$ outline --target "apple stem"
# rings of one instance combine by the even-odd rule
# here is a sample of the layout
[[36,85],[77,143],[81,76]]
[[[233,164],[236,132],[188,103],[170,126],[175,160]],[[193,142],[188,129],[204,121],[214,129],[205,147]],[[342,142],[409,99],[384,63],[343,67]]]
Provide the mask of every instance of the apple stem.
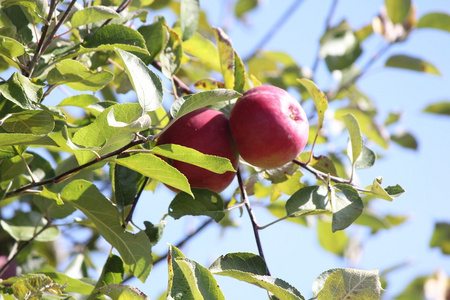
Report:
[[270,276],[270,272],[268,268],[266,260],[264,255],[260,237],[259,235],[259,231],[261,228],[258,224],[257,222],[249,201],[248,198],[244,183],[241,176],[240,170],[238,167],[237,172],[237,177],[241,193],[241,198],[243,203],[245,203],[245,206],[249,215],[252,225],[256,242],[258,250],[260,256],[266,263],[266,274]]

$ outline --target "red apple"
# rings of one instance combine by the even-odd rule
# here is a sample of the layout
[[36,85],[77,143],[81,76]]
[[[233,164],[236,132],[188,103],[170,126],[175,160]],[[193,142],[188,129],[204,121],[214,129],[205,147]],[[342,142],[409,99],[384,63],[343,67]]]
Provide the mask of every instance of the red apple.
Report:
[[[239,156],[230,132],[228,118],[222,113],[216,110],[206,108],[202,108],[189,113],[181,117],[177,120],[165,131],[158,137],[156,145],[171,144],[176,144],[187,147],[192,148],[205,154],[213,155],[228,158],[236,170]],[[168,160],[173,166],[186,176],[191,186],[195,188],[205,188],[216,192],[220,192],[226,188],[231,182],[235,176],[235,172],[228,171],[223,174],[218,174],[190,164],[174,160]],[[169,187],[173,190],[179,192],[175,188]]]
[[305,112],[297,100],[284,90],[273,86],[267,86],[263,85],[251,89],[244,93],[242,97],[238,99],[230,115],[230,128],[238,150],[243,159],[254,166],[262,168],[272,168],[279,167],[295,159],[301,152],[307,143],[309,131],[309,124]]

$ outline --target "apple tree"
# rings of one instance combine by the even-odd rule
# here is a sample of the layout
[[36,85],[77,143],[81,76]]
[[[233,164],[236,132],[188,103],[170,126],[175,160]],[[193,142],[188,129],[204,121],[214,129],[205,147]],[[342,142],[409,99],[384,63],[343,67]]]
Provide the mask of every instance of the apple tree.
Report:
[[[312,291],[300,291],[283,279],[283,274],[272,274],[258,232],[281,222],[291,222],[292,226],[307,226],[318,230],[321,247],[335,255],[346,257],[351,251],[346,227],[355,226],[369,228],[374,233],[401,224],[406,216],[377,213],[371,207],[375,201],[392,201],[405,192],[400,184],[385,186],[380,176],[367,183],[359,183],[358,170],[375,166],[378,157],[373,148],[388,149],[391,141],[405,148],[417,148],[415,137],[408,132],[398,136],[389,132],[389,125],[399,122],[399,115],[392,113],[385,122],[378,122],[376,105],[358,88],[358,81],[372,66],[381,54],[407,40],[412,32],[424,28],[450,31],[450,15],[438,12],[419,17],[412,1],[386,0],[382,9],[363,28],[354,28],[345,21],[335,24],[329,22],[339,2],[333,0],[324,34],[320,37],[320,51],[313,66],[301,66],[287,53],[264,50],[264,42],[249,57],[241,57],[226,29],[211,25],[200,0],[96,0],[92,1],[60,0],[5,0],[0,3],[0,226],[0,298],[8,299],[148,299],[145,293],[126,283],[133,277],[145,283],[155,264],[166,264],[168,275],[167,291],[160,297],[170,299],[224,299],[224,293],[217,283],[217,277],[228,276],[266,290],[270,299],[305,299],[307,293],[318,299],[379,299],[386,281],[377,271],[343,268],[324,270],[312,284]],[[251,104],[234,125],[228,138],[228,119],[237,101],[248,91],[262,86],[275,86],[290,93],[306,112],[308,126],[301,139],[303,144],[289,161],[267,165],[257,163],[266,149],[289,150],[286,141],[269,133],[279,131],[278,123],[266,121],[263,129],[251,136],[242,129],[247,115],[262,116],[256,104]],[[222,226],[225,231],[233,222],[232,218],[250,218],[256,251],[225,253],[208,266],[183,255],[182,246],[207,226]],[[167,212],[157,220],[146,220],[141,224],[134,223],[133,215],[143,200],[142,193],[153,194],[168,187],[175,191],[167,202]],[[163,239],[167,219],[178,219],[196,215],[205,222],[179,242]],[[433,65],[422,59],[405,55],[392,55],[384,66],[428,73],[439,73]],[[193,124],[183,120],[200,111],[214,114],[199,118],[198,123],[222,116],[212,131],[199,131],[195,137],[186,129]],[[235,22],[244,22],[247,14],[259,6],[259,1],[233,0]],[[109,249],[99,273],[95,272],[93,259],[99,240],[108,243]],[[332,86],[317,85],[316,71],[320,63],[325,63],[329,77],[335,81]],[[384,45],[361,65],[359,57],[374,50],[365,45],[365,40],[376,37]],[[443,223],[437,228],[434,246],[448,245],[448,224]],[[256,158],[255,164],[238,157],[233,140],[238,135],[237,150],[242,142],[250,142],[245,151]],[[258,216],[251,207],[256,204],[271,213],[274,220],[268,224],[258,224]],[[448,103],[438,103],[427,108],[431,113],[448,113]],[[152,248],[159,243],[168,243],[166,253],[153,253]],[[67,260],[57,256],[60,247],[66,247],[71,254]],[[210,151],[218,140],[225,140],[218,149]],[[279,117],[281,112],[270,110],[274,116]],[[328,114],[332,104],[334,114]]]

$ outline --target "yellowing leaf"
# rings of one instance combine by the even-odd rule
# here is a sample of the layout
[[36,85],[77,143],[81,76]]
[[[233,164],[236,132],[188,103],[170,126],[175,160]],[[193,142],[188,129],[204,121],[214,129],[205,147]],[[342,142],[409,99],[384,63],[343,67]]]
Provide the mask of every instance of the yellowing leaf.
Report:
[[225,33],[221,28],[214,28],[214,32],[216,37],[217,42],[219,51],[221,69],[225,84],[225,88],[230,89],[234,89],[235,79],[235,54],[231,40]]

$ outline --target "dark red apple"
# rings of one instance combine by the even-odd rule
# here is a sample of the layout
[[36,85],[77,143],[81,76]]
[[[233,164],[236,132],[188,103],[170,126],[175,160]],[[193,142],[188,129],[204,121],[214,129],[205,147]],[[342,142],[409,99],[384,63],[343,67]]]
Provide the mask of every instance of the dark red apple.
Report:
[[[181,117],[177,120],[165,131],[158,137],[156,145],[171,144],[176,144],[187,147],[192,148],[205,154],[213,155],[228,158],[236,170],[239,160],[239,156],[230,132],[228,118],[222,113],[216,110],[206,108],[202,108],[189,113]],[[186,176],[192,188],[205,188],[216,192],[220,192],[226,188],[232,181],[236,173],[228,171],[223,174],[218,174],[190,164],[174,160],[170,164]],[[172,190],[177,191],[177,190],[169,186]]]
[[307,142],[309,133],[309,124],[305,112],[297,100],[284,90],[273,86],[262,85],[251,89],[244,93],[242,97],[238,99],[230,115],[230,128],[235,142],[239,152],[243,159],[254,166],[262,168],[272,168],[279,167],[295,159],[301,152],[304,148]]

